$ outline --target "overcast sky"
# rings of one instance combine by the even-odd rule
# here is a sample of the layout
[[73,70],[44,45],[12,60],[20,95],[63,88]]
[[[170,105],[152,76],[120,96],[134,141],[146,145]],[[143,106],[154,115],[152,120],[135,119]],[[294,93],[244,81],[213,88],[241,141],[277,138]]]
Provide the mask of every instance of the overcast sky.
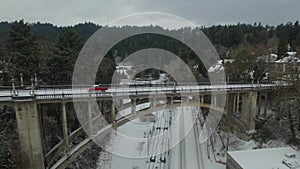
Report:
[[51,23],[59,26],[72,25],[82,22],[90,21],[100,25],[105,25],[111,21],[127,15],[142,12],[160,12],[167,13],[181,17],[199,26],[205,25],[207,26],[219,24],[228,24],[261,22],[263,24],[275,25],[290,21],[294,22],[300,18],[300,0],[46,0],[1,0],[0,11],[0,21],[12,21],[20,19],[30,22],[38,22],[36,21]]

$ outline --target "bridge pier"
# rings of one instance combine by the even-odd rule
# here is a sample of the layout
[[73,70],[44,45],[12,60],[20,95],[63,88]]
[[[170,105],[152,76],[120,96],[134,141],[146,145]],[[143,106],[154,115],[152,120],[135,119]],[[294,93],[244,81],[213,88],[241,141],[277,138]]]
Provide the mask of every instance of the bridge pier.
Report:
[[134,114],[132,115],[136,114],[136,99],[131,99],[131,114]]
[[234,94],[233,103],[233,112],[236,116],[237,114],[237,98],[236,94]]
[[226,103],[226,107],[228,114],[232,115],[236,117],[239,117],[240,115],[240,97],[241,99],[240,93],[232,93],[227,96]]
[[156,107],[156,100],[154,99],[157,99],[153,96],[151,99],[151,105],[150,106],[152,109]]
[[226,107],[228,116],[229,115],[233,115],[235,112],[235,94],[228,94],[226,101],[227,102]]
[[[242,122],[246,124],[246,129],[245,127],[246,132],[250,132],[255,131],[255,123],[254,118],[255,120],[257,109],[256,111],[257,101],[257,92],[253,91],[251,91],[242,95],[242,105],[241,118],[240,118]],[[240,136],[242,139],[247,140],[251,139],[251,136],[247,133],[242,133]]]
[[240,104],[240,93],[237,93],[236,98],[236,106],[235,113],[238,115],[240,115],[240,106],[239,108]]
[[111,111],[111,115],[112,123],[114,126],[116,118],[115,117],[115,106],[112,100],[112,104],[111,107],[112,105]]
[[[266,117],[267,115],[268,99],[268,93],[259,93],[257,99],[258,108],[257,112],[257,116],[261,116]],[[262,105],[264,105],[263,107],[263,111],[260,109],[262,109]]]
[[92,136],[94,135],[93,129],[93,125],[92,112],[92,102],[90,99],[88,102],[88,121],[89,135]]
[[21,102],[16,101],[14,102],[17,122],[20,143],[22,156],[22,164],[24,168],[31,169],[43,169],[45,168],[44,161],[44,155],[42,143],[41,122],[40,116],[39,116],[37,108],[37,104],[35,100],[32,100],[28,101],[19,101]]
[[211,105],[216,106],[217,106],[217,95],[216,94],[212,94],[211,97]]
[[204,103],[204,95],[200,95],[200,103]]
[[265,100],[264,98],[265,102],[264,110],[263,114],[265,118],[267,115],[268,99],[268,93],[265,94]]
[[236,115],[234,116],[239,116],[239,106],[240,94],[238,93],[236,94],[234,94],[233,99],[233,113]]
[[257,99],[257,112],[256,116],[260,116],[261,112],[261,107],[262,97],[262,93],[259,93]]
[[68,152],[69,150],[69,139],[68,132],[67,119],[66,104],[64,101],[61,104],[62,113],[61,115],[62,121],[63,133],[63,137],[65,152]]

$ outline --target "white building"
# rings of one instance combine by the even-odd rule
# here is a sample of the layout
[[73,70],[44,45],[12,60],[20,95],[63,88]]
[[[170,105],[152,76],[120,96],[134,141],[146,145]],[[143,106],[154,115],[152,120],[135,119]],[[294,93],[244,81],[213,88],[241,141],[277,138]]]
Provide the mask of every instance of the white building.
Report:
[[275,148],[261,149],[249,150],[235,151],[231,151],[227,152],[227,169],[299,169],[300,167],[300,152],[297,151],[290,147],[283,147],[281,148]]

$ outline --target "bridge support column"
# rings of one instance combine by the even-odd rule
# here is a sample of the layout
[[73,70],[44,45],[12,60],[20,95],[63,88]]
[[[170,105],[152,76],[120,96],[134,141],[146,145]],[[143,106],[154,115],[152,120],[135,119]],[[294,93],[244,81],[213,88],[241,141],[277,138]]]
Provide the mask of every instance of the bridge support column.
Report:
[[226,101],[227,101],[226,110],[227,108],[227,114],[230,115],[234,114],[234,106],[235,108],[234,103],[234,99],[235,95],[233,94],[228,94]]
[[151,108],[155,108],[156,107],[155,102],[155,98],[154,95],[151,99]]
[[37,109],[37,105],[35,101],[24,101],[20,102],[14,102],[18,128],[19,138],[22,156],[22,161],[24,168],[33,169],[43,169],[45,168],[44,163],[44,156],[42,143],[41,120]]
[[265,118],[267,115],[268,99],[268,93],[265,94],[265,99],[264,106],[265,104],[264,109],[264,111],[263,114]]
[[131,99],[131,114],[136,114],[136,99]]
[[236,112],[237,108],[236,105],[237,107],[237,98],[236,94],[234,94],[233,101],[233,112],[232,113],[236,115],[237,111]]
[[239,107],[240,99],[240,93],[235,93],[237,94],[229,94],[228,98],[227,96],[228,101],[227,102],[228,112],[235,116],[239,116],[240,112],[239,113],[240,105]]
[[[255,123],[254,119],[256,116],[256,112],[257,112],[256,108],[257,100],[257,92],[253,91],[250,91],[242,96],[242,106],[241,117],[241,121],[245,123],[246,125],[246,126],[245,130],[250,132],[255,130]],[[241,136],[242,139],[248,140],[252,137],[246,134],[248,133],[243,133]]]
[[64,139],[65,151],[68,152],[69,150],[69,138],[68,133],[67,118],[66,107],[66,103],[64,102],[60,105],[62,106],[61,110],[62,108],[62,117],[61,115],[62,119],[63,135]]
[[112,123],[115,124],[115,106],[112,100],[112,104],[111,107],[112,105],[111,111],[111,115]]
[[256,116],[260,116],[261,108],[262,97],[262,93],[259,93],[257,99],[257,111]]
[[102,100],[100,101],[101,111],[102,115],[104,115],[104,101]]
[[217,106],[217,98],[216,94],[212,94],[211,99],[211,105]]
[[204,103],[204,95],[200,95],[200,103]]
[[236,100],[236,108],[235,113],[237,113],[239,115],[240,112],[239,111],[240,107],[239,109],[240,97],[240,93],[237,93]]
[[123,107],[123,103],[124,105],[123,101],[124,103],[123,99],[119,99],[119,107],[122,111]]
[[93,125],[92,110],[92,102],[90,99],[88,102],[88,121],[89,135],[92,136],[94,135],[93,130]]

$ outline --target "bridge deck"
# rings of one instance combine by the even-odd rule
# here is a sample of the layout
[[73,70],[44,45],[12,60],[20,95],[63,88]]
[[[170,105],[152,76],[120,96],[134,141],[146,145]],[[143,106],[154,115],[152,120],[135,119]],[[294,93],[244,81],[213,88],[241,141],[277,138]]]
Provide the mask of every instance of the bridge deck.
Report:
[[177,94],[184,95],[186,94],[191,95],[191,93],[204,93],[216,93],[214,94],[225,92],[245,92],[251,90],[271,90],[280,86],[273,84],[218,84],[214,85],[193,85],[171,86],[133,86],[135,87],[128,86],[117,86],[109,88],[106,92],[88,92],[88,88],[78,87],[61,89],[55,88],[51,88],[35,90],[33,94],[31,90],[20,89],[16,90],[16,96],[13,96],[12,90],[0,90],[0,102],[7,102],[19,100],[19,101],[34,100],[42,100],[79,99],[94,98],[111,99],[112,97],[117,98],[132,96],[155,95],[168,95]]

